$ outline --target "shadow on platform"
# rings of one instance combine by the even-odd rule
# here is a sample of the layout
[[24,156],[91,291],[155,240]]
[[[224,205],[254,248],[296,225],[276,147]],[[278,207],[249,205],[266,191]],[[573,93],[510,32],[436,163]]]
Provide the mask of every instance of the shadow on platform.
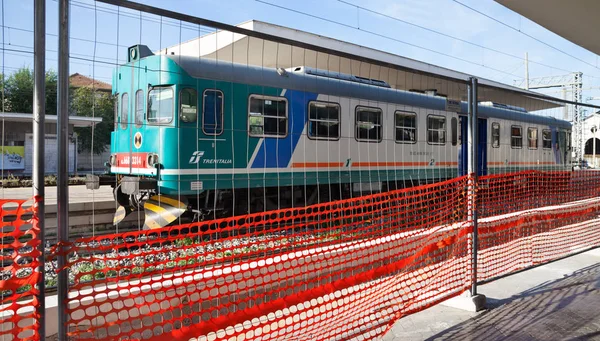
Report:
[[434,335],[426,340],[565,340],[600,340],[600,262],[574,272],[560,279],[546,282],[509,298],[501,300],[488,299],[488,311]]

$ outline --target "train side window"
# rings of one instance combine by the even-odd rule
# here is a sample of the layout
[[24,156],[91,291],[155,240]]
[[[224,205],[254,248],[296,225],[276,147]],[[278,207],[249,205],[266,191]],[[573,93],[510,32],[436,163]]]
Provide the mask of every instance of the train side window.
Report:
[[528,148],[531,149],[538,149],[538,129],[536,128],[529,127],[528,130]]
[[336,103],[332,103],[316,101],[310,101],[308,108],[308,118],[309,122],[308,129],[308,137],[313,139],[336,140],[340,139],[340,105]]
[[496,122],[493,122],[491,128],[492,126],[491,133],[492,139],[491,144],[493,148],[499,148],[500,146],[500,124]]
[[444,116],[430,115],[427,118],[427,142],[430,144],[437,144],[442,145],[446,143],[446,119]]
[[355,110],[355,137],[357,141],[372,142],[382,142],[382,109],[371,107],[357,106]]
[[119,114],[119,99],[120,97],[118,93],[116,95],[115,93],[114,110],[114,130],[117,130],[118,126]]
[[551,130],[542,130],[543,149],[551,149],[552,147],[552,134]]
[[190,88],[185,88],[180,91],[180,106],[179,110],[180,121],[188,123],[196,122],[197,118],[198,107],[197,90]]
[[135,119],[134,117],[136,127],[141,127],[143,123],[144,111],[144,94],[142,89],[136,91],[135,106]]
[[395,138],[396,142],[401,143],[416,143],[416,135],[417,131],[416,124],[416,113],[412,112],[396,111],[395,114]]
[[453,146],[456,146],[458,142],[458,133],[457,118],[455,117],[454,116],[451,120],[451,134],[452,134],[451,138],[451,142]]
[[121,96],[121,127],[122,129],[126,129],[128,124],[128,95],[129,94],[125,93]]
[[284,137],[287,135],[288,123],[287,125],[288,117],[287,99],[283,97],[276,97],[256,95],[250,95],[249,100],[249,115],[248,124],[250,136],[261,137]]
[[164,124],[172,122],[173,118],[174,105],[173,92],[172,87],[153,87],[148,93],[148,102],[147,119],[148,123],[153,123]]
[[511,125],[511,147],[514,148],[522,148],[523,142],[522,131],[522,127],[513,125],[512,127]]

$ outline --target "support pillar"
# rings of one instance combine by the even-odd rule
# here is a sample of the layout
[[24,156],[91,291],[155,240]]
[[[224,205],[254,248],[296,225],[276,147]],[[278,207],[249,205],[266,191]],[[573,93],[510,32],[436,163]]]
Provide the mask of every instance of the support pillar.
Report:
[[68,241],[68,210],[69,202],[68,191],[69,163],[68,151],[69,139],[68,125],[69,113],[69,0],[59,0],[59,11],[58,30],[59,34],[58,63],[57,133],[58,145],[57,194],[57,237],[59,245],[58,266],[61,270],[58,274],[58,341],[67,341],[67,329],[66,322],[67,320],[66,309],[68,290],[68,274],[64,267],[66,263],[65,245]]
[[40,275],[38,283],[39,295],[38,317],[39,325],[39,334],[40,340],[45,340],[45,259],[44,255],[45,243],[45,178],[45,161],[44,157],[45,151],[45,76],[46,41],[45,38],[46,32],[45,28],[46,22],[45,18],[46,10],[46,5],[45,0],[34,0],[34,84],[33,107],[33,156],[32,181],[33,195],[37,201],[38,228],[40,229],[39,238],[40,242],[39,271]]

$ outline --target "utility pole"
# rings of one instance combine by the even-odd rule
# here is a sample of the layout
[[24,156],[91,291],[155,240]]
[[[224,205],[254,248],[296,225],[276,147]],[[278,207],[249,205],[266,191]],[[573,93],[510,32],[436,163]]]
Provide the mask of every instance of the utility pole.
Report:
[[[582,94],[583,89],[582,72],[575,72],[570,74],[564,75],[554,76],[535,78],[531,79],[527,76],[525,80],[515,81],[515,86],[522,87],[531,90],[550,88],[561,88],[563,92],[563,97],[565,100],[569,91],[571,96],[573,102],[581,103],[583,101]],[[572,144],[574,157],[578,160],[583,159],[583,112],[580,105],[574,104],[572,107],[572,119],[573,125]],[[564,106],[565,119],[568,119],[568,108]]]
[[528,60],[528,54],[529,53],[525,52],[525,89],[528,90],[529,90],[529,77]]

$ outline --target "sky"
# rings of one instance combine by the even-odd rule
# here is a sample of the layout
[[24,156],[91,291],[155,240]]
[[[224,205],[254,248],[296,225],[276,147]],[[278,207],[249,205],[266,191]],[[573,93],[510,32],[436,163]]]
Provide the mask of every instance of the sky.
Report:
[[[558,75],[579,71],[584,73],[584,98],[600,95],[600,70],[598,66],[598,56],[566,40],[491,0],[459,0],[465,4],[496,19],[589,63],[584,63],[551,48],[467,8],[452,0],[171,0],[140,0],[141,3],[233,25],[253,19],[260,20],[357,44],[508,84],[520,84],[525,76],[525,64],[522,58],[528,53],[530,78]],[[155,51],[210,32],[211,28],[191,25],[136,12],[88,0],[71,0],[71,50],[70,73],[76,72],[110,83],[113,68],[125,59],[127,46],[143,43]],[[1,0],[2,35],[1,68],[3,73],[10,74],[22,66],[33,66],[33,0]],[[58,4],[56,0],[47,0],[47,68],[56,70],[57,60]],[[471,43],[467,43],[429,31],[438,31]],[[562,96],[558,89],[544,91],[555,96]],[[486,46],[502,53],[472,45]],[[422,27],[406,24],[399,19]]]

